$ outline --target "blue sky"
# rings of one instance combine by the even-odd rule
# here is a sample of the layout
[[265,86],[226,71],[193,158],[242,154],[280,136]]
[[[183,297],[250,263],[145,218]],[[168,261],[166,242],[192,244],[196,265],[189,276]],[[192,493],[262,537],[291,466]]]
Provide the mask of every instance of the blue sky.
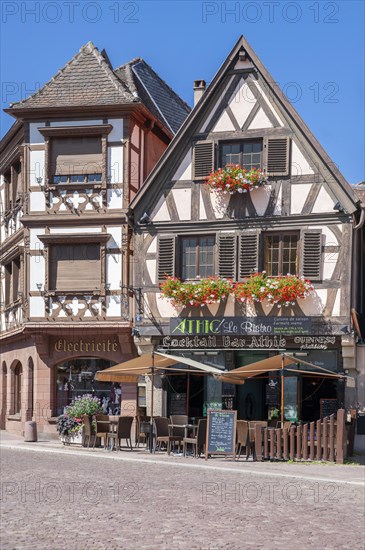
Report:
[[[285,91],[302,117],[351,184],[364,180],[364,1],[283,1],[275,0],[231,2],[205,1],[131,1],[107,0],[100,2],[81,0],[1,1],[1,22],[2,108],[29,95],[49,79],[88,41],[92,40],[100,50],[105,48],[114,67],[138,56],[144,57],[168,84],[191,105],[193,97],[193,80],[202,78],[209,82],[240,35],[244,35],[281,88]],[[5,133],[13,122],[12,118],[2,112],[1,123],[1,136]]]

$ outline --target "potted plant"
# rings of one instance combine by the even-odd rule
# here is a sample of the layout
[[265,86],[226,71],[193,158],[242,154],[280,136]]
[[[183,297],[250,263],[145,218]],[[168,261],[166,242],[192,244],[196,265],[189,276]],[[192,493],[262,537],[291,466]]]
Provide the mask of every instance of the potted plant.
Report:
[[279,309],[283,306],[295,305],[295,300],[306,298],[314,289],[310,281],[296,275],[276,276],[267,276],[265,271],[251,275],[245,282],[237,283],[234,287],[234,293],[237,300],[243,302],[260,302],[267,300],[269,304],[276,304]]
[[227,164],[224,168],[220,168],[216,171],[211,173],[206,180],[206,184],[211,191],[218,191],[225,194],[244,193],[260,187],[267,183],[267,177],[263,171],[257,168],[246,169],[238,164]]
[[88,415],[92,422],[92,417],[96,414],[103,414],[103,410],[99,398],[90,394],[83,394],[85,395],[75,397],[69,406],[65,407],[64,414],[59,417],[57,421],[57,430],[62,441],[67,444],[74,443],[83,444],[83,416]]
[[186,281],[182,282],[179,278],[170,276],[160,285],[161,295],[170,300],[174,307],[198,307],[219,302],[228,297],[232,290],[232,284],[229,280],[217,277],[201,278],[197,277],[195,281]]

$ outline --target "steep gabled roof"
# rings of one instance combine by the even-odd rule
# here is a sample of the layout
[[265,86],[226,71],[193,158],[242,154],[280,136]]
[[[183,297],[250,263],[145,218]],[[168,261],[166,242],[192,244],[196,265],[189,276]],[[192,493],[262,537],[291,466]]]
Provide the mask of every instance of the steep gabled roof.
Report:
[[157,74],[142,58],[137,58],[116,69],[115,73],[118,77],[132,92],[137,94],[149,110],[153,114],[174,134],[176,133],[190,112],[190,108]]
[[135,209],[148,192],[148,203],[152,200],[151,194],[156,195],[161,192],[164,182],[164,178],[168,178],[171,167],[170,161],[179,156],[179,152],[190,142],[193,136],[197,131],[211,100],[224,79],[237,60],[240,51],[244,50],[258,72],[264,80],[274,99],[283,112],[287,114],[304,138],[316,153],[326,167],[331,180],[330,186],[343,207],[350,213],[356,211],[356,205],[359,201],[352,188],[333,162],[279,87],[274,85],[275,81],[246,40],[243,36],[241,36],[219,69],[196,106],[192,111],[166,150],[133,200],[130,205],[131,210]]
[[19,109],[33,109],[40,108],[97,105],[107,105],[136,102],[138,100],[128,88],[114,73],[107,59],[103,56],[92,42],[87,42],[80,50],[56,75],[34,94],[27,98],[10,106],[10,112]]

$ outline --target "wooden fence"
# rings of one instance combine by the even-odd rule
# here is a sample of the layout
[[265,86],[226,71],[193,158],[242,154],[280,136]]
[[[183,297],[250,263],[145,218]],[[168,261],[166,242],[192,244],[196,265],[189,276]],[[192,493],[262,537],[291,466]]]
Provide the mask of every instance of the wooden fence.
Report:
[[328,461],[343,464],[347,454],[347,434],[345,422],[346,418],[344,409],[339,409],[336,416],[335,414],[317,421],[288,428],[264,428],[259,425],[255,425],[255,450],[256,460],[260,461],[265,459],[274,460],[279,460]]

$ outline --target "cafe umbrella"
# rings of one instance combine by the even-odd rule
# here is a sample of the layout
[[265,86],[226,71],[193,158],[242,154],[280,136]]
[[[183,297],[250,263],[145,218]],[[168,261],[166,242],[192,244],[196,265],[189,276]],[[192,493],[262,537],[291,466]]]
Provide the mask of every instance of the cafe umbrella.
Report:
[[[215,378],[223,382],[237,383],[241,383],[250,378],[273,371],[279,371],[282,380],[281,387],[281,420],[282,426],[284,421],[284,414],[285,372],[293,373],[297,375],[306,376],[310,375],[323,378],[344,379],[349,377],[345,375],[339,374],[319,366],[300,359],[289,354],[282,353],[272,357],[232,370],[227,373],[214,374]],[[301,365],[315,370],[300,369]],[[298,365],[296,369],[287,367],[294,364]]]
[[175,366],[179,364],[186,364],[189,368],[190,373],[192,368],[206,375],[217,375],[222,373],[222,370],[216,367],[202,363],[186,357],[167,354],[157,351],[152,352],[132,359],[101,371],[97,371],[95,377],[96,381],[137,383],[139,376],[151,376],[151,406],[150,429],[149,445],[151,453],[153,449],[153,417],[154,395],[154,376],[161,374],[167,375],[174,372],[185,372],[184,369]]

